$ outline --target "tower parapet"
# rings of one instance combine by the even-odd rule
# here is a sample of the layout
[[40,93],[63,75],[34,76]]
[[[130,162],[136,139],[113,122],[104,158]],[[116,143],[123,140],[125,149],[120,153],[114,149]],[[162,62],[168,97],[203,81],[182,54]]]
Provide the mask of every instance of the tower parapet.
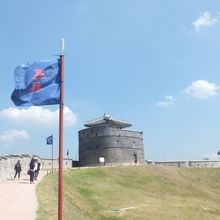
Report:
[[84,125],[85,127],[89,127],[92,128],[90,127],[104,126],[113,127],[121,129],[132,126],[132,124],[131,123],[120,120],[113,118],[112,117],[112,116],[105,114],[104,115],[104,116],[100,118],[88,121],[86,121]]

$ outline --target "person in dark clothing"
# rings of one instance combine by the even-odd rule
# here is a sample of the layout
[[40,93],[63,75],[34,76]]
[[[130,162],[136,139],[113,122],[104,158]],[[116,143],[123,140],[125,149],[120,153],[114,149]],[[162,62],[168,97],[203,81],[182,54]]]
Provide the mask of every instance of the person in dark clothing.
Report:
[[35,180],[37,180],[37,176],[38,177],[41,165],[41,164],[38,160],[37,165],[37,170],[35,172]]
[[34,172],[35,162],[34,158],[32,158],[30,163],[29,166],[30,170],[29,168],[30,180],[30,184],[33,184],[34,182],[35,170]]
[[20,178],[20,174],[22,169],[21,168],[20,160],[19,159],[15,165],[14,169],[15,171],[15,173],[14,180],[18,174],[18,181]]

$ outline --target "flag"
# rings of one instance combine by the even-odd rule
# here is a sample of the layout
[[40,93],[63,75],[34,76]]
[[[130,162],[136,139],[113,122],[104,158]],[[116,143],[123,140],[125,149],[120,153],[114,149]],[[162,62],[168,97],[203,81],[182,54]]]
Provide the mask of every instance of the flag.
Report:
[[52,135],[48,137],[47,137],[46,141],[47,145],[52,145],[53,143],[53,135]]
[[219,150],[217,154],[220,155],[220,151]]
[[36,106],[47,105],[60,104],[60,78],[59,63],[59,59],[54,60],[41,61],[30,64],[24,64],[17,66],[14,72],[15,84],[15,89],[10,97],[16,106],[30,106],[34,105]]

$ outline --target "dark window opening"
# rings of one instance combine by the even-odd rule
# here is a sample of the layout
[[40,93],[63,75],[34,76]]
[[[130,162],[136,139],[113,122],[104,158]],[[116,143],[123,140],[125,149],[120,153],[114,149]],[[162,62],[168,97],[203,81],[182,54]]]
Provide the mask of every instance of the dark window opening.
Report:
[[137,163],[137,155],[135,153],[133,156],[133,162],[136,163]]

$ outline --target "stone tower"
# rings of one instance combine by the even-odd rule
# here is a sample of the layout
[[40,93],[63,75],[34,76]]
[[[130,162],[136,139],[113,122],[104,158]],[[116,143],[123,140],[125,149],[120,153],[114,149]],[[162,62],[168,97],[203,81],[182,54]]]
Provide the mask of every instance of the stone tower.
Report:
[[144,158],[143,137],[143,132],[132,131],[123,129],[132,125],[130,123],[112,118],[112,117],[104,114],[104,116],[100,118],[93,120],[85,122],[86,129],[83,129],[78,132],[79,142],[79,160],[80,166],[95,166],[100,164],[100,163],[108,165],[113,164],[144,164],[145,162]]

